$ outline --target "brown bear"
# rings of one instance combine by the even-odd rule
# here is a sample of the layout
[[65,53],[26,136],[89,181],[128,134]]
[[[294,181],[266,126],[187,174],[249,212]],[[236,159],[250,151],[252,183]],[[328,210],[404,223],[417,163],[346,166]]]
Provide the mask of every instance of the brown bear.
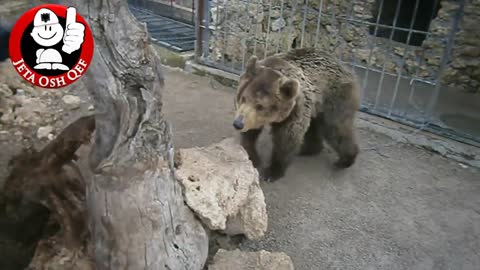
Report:
[[[257,61],[257,57],[253,56],[247,61],[246,68],[240,77],[235,100],[236,113],[233,125],[241,134],[241,142],[254,166],[259,169],[261,180],[272,181],[282,178],[295,155],[313,155],[319,153],[323,147],[323,138],[335,150],[339,157],[335,164],[336,168],[348,168],[354,163],[359,151],[354,130],[354,120],[356,112],[360,108],[359,89],[357,79],[354,73],[347,69],[333,56],[326,52],[308,48],[302,48],[271,56],[261,61]],[[260,159],[255,146],[263,127],[271,125],[273,147],[270,165],[260,169]]]

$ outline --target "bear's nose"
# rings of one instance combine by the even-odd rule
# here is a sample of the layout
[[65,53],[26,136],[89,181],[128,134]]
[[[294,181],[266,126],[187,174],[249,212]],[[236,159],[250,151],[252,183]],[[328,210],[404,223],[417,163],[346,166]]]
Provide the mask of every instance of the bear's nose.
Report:
[[240,130],[244,128],[243,117],[239,117],[234,120],[233,125],[235,129]]

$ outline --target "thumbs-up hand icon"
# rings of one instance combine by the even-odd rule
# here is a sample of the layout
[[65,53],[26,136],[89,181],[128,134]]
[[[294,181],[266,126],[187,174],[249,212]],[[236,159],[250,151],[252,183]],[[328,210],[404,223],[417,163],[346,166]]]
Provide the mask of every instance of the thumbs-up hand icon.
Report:
[[79,49],[84,41],[84,36],[85,26],[81,23],[76,22],[76,9],[73,7],[68,7],[66,17],[66,22],[65,33],[63,39],[64,44],[62,48],[63,51],[69,54]]

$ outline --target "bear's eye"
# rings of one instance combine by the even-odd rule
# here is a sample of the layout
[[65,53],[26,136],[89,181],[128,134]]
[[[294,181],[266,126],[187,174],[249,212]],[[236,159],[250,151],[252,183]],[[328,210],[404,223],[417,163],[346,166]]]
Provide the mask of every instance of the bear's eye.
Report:
[[261,111],[265,108],[261,105],[259,104],[257,106],[256,104],[256,109],[257,111]]

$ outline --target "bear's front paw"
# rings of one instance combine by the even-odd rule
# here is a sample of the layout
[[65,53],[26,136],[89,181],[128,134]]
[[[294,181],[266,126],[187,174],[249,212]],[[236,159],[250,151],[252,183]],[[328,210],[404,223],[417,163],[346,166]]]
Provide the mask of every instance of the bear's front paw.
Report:
[[277,170],[270,168],[266,168],[262,170],[261,170],[259,174],[260,174],[260,180],[262,181],[269,182],[273,182],[278,180],[284,176],[284,172],[280,171],[282,170]]
[[350,167],[354,164],[355,160],[355,158],[351,157],[347,157],[349,158],[339,158],[334,164],[335,168],[338,169],[345,169]]

